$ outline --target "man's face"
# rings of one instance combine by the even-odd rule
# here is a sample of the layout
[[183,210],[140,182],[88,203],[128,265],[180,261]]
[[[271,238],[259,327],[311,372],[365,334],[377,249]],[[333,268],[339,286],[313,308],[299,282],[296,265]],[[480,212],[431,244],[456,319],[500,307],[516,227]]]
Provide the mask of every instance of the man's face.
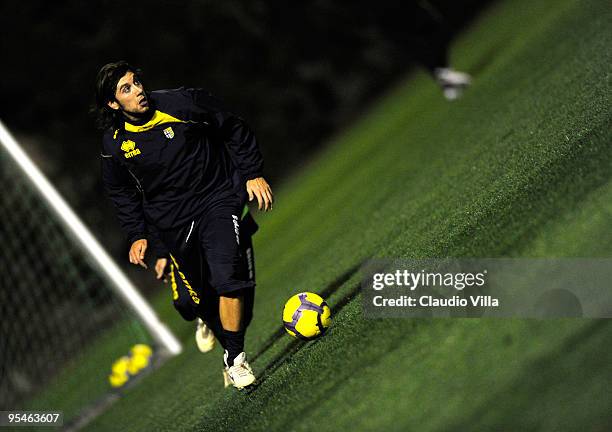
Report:
[[115,101],[108,101],[108,106],[115,110],[120,110],[129,118],[137,118],[146,113],[149,109],[148,101],[143,86],[133,72],[129,71],[118,81],[115,92]]

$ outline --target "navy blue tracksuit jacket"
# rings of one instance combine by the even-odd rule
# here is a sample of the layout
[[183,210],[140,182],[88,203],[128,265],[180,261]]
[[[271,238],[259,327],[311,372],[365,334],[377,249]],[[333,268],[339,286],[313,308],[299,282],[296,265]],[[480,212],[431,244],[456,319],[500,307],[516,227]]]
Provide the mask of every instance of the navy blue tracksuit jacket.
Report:
[[[235,195],[245,199],[245,181],[262,176],[263,160],[253,133],[241,118],[224,109],[218,100],[204,90],[180,88],[171,90],[152,91],[148,96],[151,116],[140,122],[131,123],[127,121],[118,128],[106,130],[103,138],[102,159],[102,176],[106,191],[116,208],[119,221],[130,243],[141,238],[156,239],[156,231],[177,229],[196,217],[210,203]],[[157,248],[158,257],[165,254],[161,246]]]

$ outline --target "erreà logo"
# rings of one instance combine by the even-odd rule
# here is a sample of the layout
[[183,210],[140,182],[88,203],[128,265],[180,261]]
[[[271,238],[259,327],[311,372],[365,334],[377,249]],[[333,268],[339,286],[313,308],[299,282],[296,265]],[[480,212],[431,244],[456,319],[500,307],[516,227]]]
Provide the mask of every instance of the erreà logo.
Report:
[[141,153],[140,149],[137,149],[136,146],[135,142],[131,140],[122,141],[121,150],[125,152],[124,156],[126,157],[124,158],[130,158],[140,154]]

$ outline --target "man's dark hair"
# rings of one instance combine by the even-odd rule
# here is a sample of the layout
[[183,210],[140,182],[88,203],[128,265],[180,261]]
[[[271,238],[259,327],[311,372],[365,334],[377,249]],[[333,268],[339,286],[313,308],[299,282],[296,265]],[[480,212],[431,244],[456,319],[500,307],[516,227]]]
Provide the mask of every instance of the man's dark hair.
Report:
[[133,67],[125,61],[119,61],[105,64],[100,70],[97,75],[95,93],[95,104],[90,111],[95,115],[97,124],[99,128],[105,130],[111,127],[117,127],[121,124],[122,118],[121,113],[116,110],[111,109],[108,105],[108,101],[114,101],[116,88],[118,81],[129,71],[133,72],[136,76],[140,78],[142,74],[141,70]]

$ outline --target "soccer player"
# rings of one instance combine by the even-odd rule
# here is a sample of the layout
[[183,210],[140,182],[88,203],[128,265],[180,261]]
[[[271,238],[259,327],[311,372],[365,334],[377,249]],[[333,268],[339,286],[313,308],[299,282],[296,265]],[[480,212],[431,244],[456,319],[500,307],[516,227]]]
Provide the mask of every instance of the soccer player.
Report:
[[155,257],[155,271],[158,279],[170,280],[175,307],[185,320],[197,320],[196,340],[201,351],[211,350],[215,336],[224,348],[224,380],[238,388],[244,388],[256,380],[247,361],[244,346],[245,331],[251,319],[255,284],[251,236],[257,228],[245,205],[247,200],[257,199],[259,210],[272,210],[273,198],[272,190],[262,175],[263,160],[253,133],[242,119],[224,108],[220,102],[204,90],[183,88],[146,92],[140,78],[141,72],[122,60],[103,66],[97,76],[95,109],[100,127],[104,129],[102,152],[102,176],[106,191],[116,210],[119,221],[130,242],[129,261],[146,268],[145,255]]

